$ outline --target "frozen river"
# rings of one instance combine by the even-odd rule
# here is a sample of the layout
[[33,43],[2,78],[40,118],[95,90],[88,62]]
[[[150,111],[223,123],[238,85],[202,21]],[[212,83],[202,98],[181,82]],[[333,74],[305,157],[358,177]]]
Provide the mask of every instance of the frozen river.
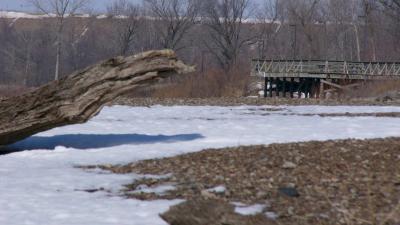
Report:
[[[78,165],[113,164],[129,163],[140,160],[172,156],[201,150],[207,148],[215,148],[232,146],[350,138],[376,138],[394,136],[400,136],[400,118],[376,117],[333,117],[307,116],[303,114],[338,113],[347,113],[400,112],[400,107],[295,106],[267,107],[246,106],[238,107],[189,107],[183,106],[169,107],[155,106],[150,108],[138,107],[115,106],[105,108],[98,116],[85,124],[68,126],[54,129],[37,135],[8,148],[17,152],[0,156],[0,224],[15,225],[33,225],[112,224],[124,225],[165,224],[158,215],[180,201],[154,201],[150,202],[124,199],[118,195],[122,185],[131,182],[140,176],[135,174],[125,175],[117,175],[96,171],[85,171],[74,167]],[[104,188],[107,192],[88,193],[82,190]]]

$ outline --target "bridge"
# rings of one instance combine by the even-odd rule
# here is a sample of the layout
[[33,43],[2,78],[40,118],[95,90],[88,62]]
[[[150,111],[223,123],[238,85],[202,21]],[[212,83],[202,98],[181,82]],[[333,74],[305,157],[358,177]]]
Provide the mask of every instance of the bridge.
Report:
[[328,93],[339,92],[359,87],[368,81],[379,80],[400,80],[400,62],[359,62],[337,61],[309,60],[266,60],[256,59],[252,61],[252,76],[260,77],[265,79],[264,97],[272,97],[274,91],[276,96],[281,96],[285,97],[289,93],[292,98],[296,92],[298,97],[304,96],[310,98],[323,98]]

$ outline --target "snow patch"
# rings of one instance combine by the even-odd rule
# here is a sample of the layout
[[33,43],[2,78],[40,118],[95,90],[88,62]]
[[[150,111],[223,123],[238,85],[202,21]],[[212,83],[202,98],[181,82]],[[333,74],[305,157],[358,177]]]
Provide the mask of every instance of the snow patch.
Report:
[[[17,18],[30,19],[36,19],[53,18],[57,17],[57,15],[52,13],[48,14],[34,14],[25,12],[7,11],[0,11],[0,18],[6,18],[13,19]],[[86,14],[74,14],[73,17],[80,18],[88,18],[92,15]],[[97,18],[107,18],[107,16],[105,15],[98,15]],[[66,14],[67,17],[71,15],[70,14]]]
[[206,190],[209,192],[218,193],[225,193],[226,191],[226,187],[222,185],[212,188]]
[[279,215],[274,212],[270,211],[269,211],[265,213],[266,217],[272,220],[275,220],[279,218]]
[[176,190],[176,188],[174,185],[170,184],[166,184],[153,187],[150,187],[144,184],[143,185],[139,185],[136,189],[130,193],[136,194],[141,193],[153,193],[159,195],[164,195],[166,192]]
[[250,215],[255,215],[260,213],[265,209],[265,205],[261,204],[257,204],[248,206],[244,205],[237,205],[235,208],[235,212],[239,214],[247,216]]

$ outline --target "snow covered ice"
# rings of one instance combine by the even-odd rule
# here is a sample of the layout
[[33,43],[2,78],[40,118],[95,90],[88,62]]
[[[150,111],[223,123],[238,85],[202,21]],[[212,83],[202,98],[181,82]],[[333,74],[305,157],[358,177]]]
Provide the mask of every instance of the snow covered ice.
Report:
[[[300,114],[319,113],[347,113],[400,112],[400,107],[304,106],[257,107],[253,106],[229,107],[197,107],[181,106],[169,107],[157,106],[149,108],[141,107],[114,106],[105,108],[98,116],[85,124],[68,126],[54,129],[37,135],[16,144],[9,146],[10,150],[28,150],[0,156],[0,224],[15,225],[31,224],[36,225],[50,224],[59,225],[87,224],[150,225],[165,224],[158,215],[181,201],[141,201],[122,198],[119,193],[123,185],[141,177],[135,174],[117,175],[101,171],[87,171],[77,168],[78,165],[113,164],[129,163],[140,160],[172,156],[206,149],[231,146],[278,143],[317,140],[354,138],[376,138],[400,135],[400,118],[372,117],[334,117],[304,116]],[[104,188],[106,191],[89,193],[84,190]],[[276,110],[265,110],[272,108]]]

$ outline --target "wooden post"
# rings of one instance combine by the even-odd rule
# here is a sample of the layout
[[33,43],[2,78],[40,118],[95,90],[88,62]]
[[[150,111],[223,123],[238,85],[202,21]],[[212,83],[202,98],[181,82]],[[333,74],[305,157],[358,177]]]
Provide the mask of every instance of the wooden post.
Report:
[[301,90],[303,86],[303,82],[304,82],[303,78],[299,78],[298,94],[298,96],[299,100],[301,97],[301,92],[302,94]]
[[308,98],[309,88],[309,78],[304,78],[304,90],[305,98]]
[[265,82],[264,91],[264,98],[267,98],[268,96],[268,77],[265,77],[264,84]]
[[271,77],[269,80],[269,97],[273,97],[272,87],[274,78]]
[[310,83],[310,98],[314,98],[314,91],[315,79],[313,78],[311,78]]
[[282,85],[283,97],[286,98],[286,78],[283,78]]
[[280,78],[276,78],[275,81],[276,81],[275,84],[276,82],[276,87],[275,91],[276,93],[276,97],[280,97],[279,85],[280,83]]
[[308,83],[307,81],[308,89],[307,87],[308,93],[308,98],[312,98],[312,87],[314,80],[314,78],[308,78]]
[[291,78],[290,81],[290,98],[293,98],[294,97],[293,92],[294,94],[294,86],[293,88],[294,84],[294,78]]
[[326,98],[325,97],[324,90],[324,85],[323,81],[325,80],[321,79],[320,80],[320,94],[319,98],[322,99]]
[[319,79],[317,78],[314,79],[313,87],[313,91],[314,98],[317,98],[315,99],[319,98],[319,89],[318,85]]

